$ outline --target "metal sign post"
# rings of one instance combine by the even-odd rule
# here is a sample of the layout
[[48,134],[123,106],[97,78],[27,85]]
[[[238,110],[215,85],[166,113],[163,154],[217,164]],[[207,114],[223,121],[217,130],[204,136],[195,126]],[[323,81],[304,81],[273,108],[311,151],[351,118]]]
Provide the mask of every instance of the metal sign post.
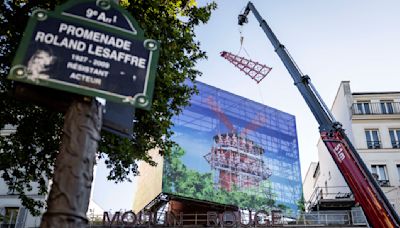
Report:
[[93,171],[100,133],[102,117],[102,109],[99,103],[92,99],[86,99],[88,100],[74,101],[65,115],[62,141],[59,153],[57,157],[51,189],[47,202],[47,210],[42,219],[41,228],[72,227],[80,228],[87,227],[88,221],[86,214],[88,208],[93,177]]
[[[40,98],[29,99],[41,104],[54,103],[54,98],[47,98],[41,90],[45,87],[61,91],[50,92],[49,97],[54,93],[62,100],[73,100],[65,116],[62,141],[55,165],[53,182],[47,203],[48,207],[47,212],[43,215],[41,227],[86,227],[88,222],[86,217],[90,196],[91,185],[93,178],[93,168],[99,140],[103,114],[101,106],[94,97],[104,98],[109,103],[106,115],[107,129],[123,135],[129,135],[133,120],[134,108],[150,110],[160,45],[157,41],[144,38],[143,31],[129,13],[123,9],[114,0],[71,0],[52,12],[37,10],[33,12],[10,70],[9,79],[17,81],[22,84],[35,86],[21,86],[20,93],[27,92],[40,95]],[[63,97],[70,97],[72,92],[84,96],[72,99],[63,99]],[[129,108],[122,107],[125,103]],[[47,102],[40,102],[43,98]]]

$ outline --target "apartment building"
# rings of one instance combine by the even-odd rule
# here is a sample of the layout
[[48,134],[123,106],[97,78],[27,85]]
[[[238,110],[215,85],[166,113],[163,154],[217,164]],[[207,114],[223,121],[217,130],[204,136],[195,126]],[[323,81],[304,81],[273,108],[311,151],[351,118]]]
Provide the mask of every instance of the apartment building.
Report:
[[[33,216],[22,204],[18,194],[14,191],[10,190],[8,186],[2,178],[0,178],[0,228],[32,228],[41,226],[40,225],[42,215],[37,216]],[[87,214],[88,219],[92,219],[96,215],[101,215],[104,211],[93,199],[93,193],[94,185],[92,185],[92,189],[90,202]],[[38,194],[38,184],[34,182],[31,182],[32,190],[26,192],[26,195],[36,200],[40,201],[45,202],[47,196]],[[3,129],[0,130],[0,137],[6,136],[15,132],[15,127],[10,125],[6,125]],[[41,214],[44,214],[44,209],[41,209]],[[1,153],[1,147],[0,150]]]
[[[4,180],[0,177],[0,227],[14,227],[18,228],[27,227],[39,227],[41,219],[41,216],[35,216],[31,215],[27,209],[21,205],[21,201],[15,191],[10,190]],[[44,201],[46,196],[38,195],[38,190],[35,183],[32,183],[33,190],[26,193],[27,195],[36,200]],[[15,131],[15,127],[6,124],[5,128],[0,130],[0,137],[2,137],[11,134]]]
[[[342,123],[344,129],[366,165],[370,170],[390,202],[398,213],[400,212],[400,91],[396,92],[351,92],[350,81],[343,81],[340,85],[331,110],[337,120]],[[309,210],[326,209],[353,208],[355,204],[353,195],[322,141],[320,139],[317,145],[319,159],[318,163],[311,164],[303,182],[304,190],[304,196]]]

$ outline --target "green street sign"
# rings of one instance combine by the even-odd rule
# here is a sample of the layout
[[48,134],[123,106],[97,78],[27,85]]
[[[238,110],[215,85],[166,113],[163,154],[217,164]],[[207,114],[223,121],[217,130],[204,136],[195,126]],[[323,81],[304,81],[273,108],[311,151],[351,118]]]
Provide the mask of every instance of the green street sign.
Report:
[[9,79],[84,95],[101,97],[110,101],[132,105],[137,108],[150,109],[153,93],[157,63],[159,55],[159,43],[151,39],[146,39],[143,35],[143,31],[129,13],[111,0],[88,0],[76,1],[72,0],[57,8],[54,12],[39,10],[33,12],[16,55],[9,75]]

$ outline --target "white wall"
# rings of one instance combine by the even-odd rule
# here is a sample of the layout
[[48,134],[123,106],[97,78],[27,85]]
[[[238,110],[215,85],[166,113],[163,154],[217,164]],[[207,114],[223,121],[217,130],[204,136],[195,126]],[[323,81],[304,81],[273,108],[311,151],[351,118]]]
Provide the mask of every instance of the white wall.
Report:
[[[347,135],[359,153],[368,168],[371,168],[371,164],[378,165],[386,165],[388,177],[391,187],[382,187],[383,192],[385,192],[389,201],[395,204],[395,209],[400,213],[400,175],[396,166],[400,164],[400,149],[392,149],[389,133],[389,128],[400,128],[400,115],[352,115],[351,105],[358,100],[369,100],[372,102],[378,102],[381,100],[393,100],[395,103],[400,101],[400,93],[357,93],[352,95],[349,82],[342,82],[339,88],[334,102],[332,108],[332,112],[337,120],[342,123]],[[314,181],[316,187],[325,187],[326,182],[328,187],[341,186],[346,186],[345,181],[325,146],[323,142],[319,140],[317,145],[320,167],[320,174],[317,180],[313,180],[308,174],[305,178],[303,188],[309,192]],[[366,139],[364,130],[369,128],[372,129],[379,129],[381,144],[382,142],[382,149],[367,149]],[[305,198],[310,193],[304,193]]]
[[351,92],[350,85],[348,81],[343,81],[345,82],[341,82],[331,109],[331,111],[337,121],[341,122],[345,131],[346,134],[353,143],[354,139],[352,128],[352,116],[351,109],[353,102],[353,98]]
[[[19,216],[23,217],[24,223],[24,227],[38,227],[40,224],[41,216],[34,216],[26,209],[22,205],[21,201],[18,197],[18,195],[9,194],[8,186],[2,178],[0,178],[0,213],[4,213],[5,207],[16,207],[20,208],[19,211]],[[32,191],[26,191],[25,193],[29,196],[36,200],[44,201],[46,196],[41,196],[37,195],[38,191],[38,184],[32,182]],[[6,136],[14,132],[15,132],[15,127],[10,125],[6,125],[5,128],[0,130],[0,136]],[[44,211],[42,209],[42,214]],[[1,177],[1,172],[0,175]]]
[[311,163],[305,176],[303,183],[303,195],[305,200],[311,199],[310,198],[314,190],[316,179],[317,176],[314,177],[315,172],[318,164],[317,162],[311,162]]
[[[330,194],[334,193],[331,191],[342,192],[342,193],[347,192],[347,187],[342,187],[347,185],[342,175],[336,165],[333,159],[322,140],[319,140],[317,147],[318,149],[318,153],[320,165],[320,172],[321,172],[315,186],[323,188],[323,192],[326,194],[327,192]],[[328,186],[328,190],[325,187]],[[325,198],[329,198],[326,195]]]
[[[326,191],[347,192],[347,187],[342,188],[342,186],[347,186],[347,185],[342,175],[322,140],[320,139],[317,145],[321,173],[317,181],[317,186],[323,188],[323,192],[326,193]],[[354,141],[351,119],[351,106],[353,102],[352,98],[351,93],[349,82],[341,82],[333,104],[331,109],[334,116],[337,121],[341,122],[346,133],[350,140]],[[328,186],[328,190],[324,187]],[[327,192],[331,194],[333,192]]]
[[[18,195],[14,195],[8,194],[8,188],[5,182],[0,177],[0,212],[4,214],[4,208],[9,207],[19,207],[20,209],[20,213],[24,212],[23,211],[23,207],[21,201],[18,197]],[[25,221],[25,226],[23,227],[36,227],[40,226],[41,216],[34,216],[31,214],[26,210]],[[45,196],[40,196],[36,194],[38,190],[30,192],[27,192],[27,194],[36,200],[40,200],[43,201],[45,200]],[[42,209],[42,213],[44,212]]]

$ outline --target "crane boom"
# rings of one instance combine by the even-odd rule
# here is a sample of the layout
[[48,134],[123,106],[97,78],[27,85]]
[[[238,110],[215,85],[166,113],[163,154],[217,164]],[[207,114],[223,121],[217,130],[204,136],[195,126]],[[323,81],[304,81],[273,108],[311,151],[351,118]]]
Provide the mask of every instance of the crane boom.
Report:
[[352,144],[342,128],[342,124],[336,121],[332,114],[312,84],[309,76],[303,74],[285,47],[279,41],[269,26],[259,13],[252,3],[248,2],[243,14],[239,15],[238,20],[239,25],[242,25],[248,21],[247,17],[250,11],[252,12],[275,49],[275,51],[283,63],[293,79],[296,86],[319,124],[319,128],[321,137],[328,150],[354,195],[357,202],[361,205],[370,225],[376,228],[387,227],[400,227],[400,220],[398,215],[391,205]]

